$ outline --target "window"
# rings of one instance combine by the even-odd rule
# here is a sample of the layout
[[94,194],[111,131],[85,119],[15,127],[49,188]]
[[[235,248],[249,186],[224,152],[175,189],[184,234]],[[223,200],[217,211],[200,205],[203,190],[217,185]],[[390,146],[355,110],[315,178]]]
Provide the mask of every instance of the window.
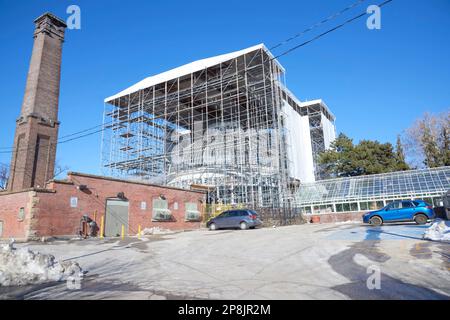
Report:
[[390,203],[386,206],[386,210],[394,210],[399,209],[403,206],[401,206],[401,202],[397,201],[395,201]]
[[246,211],[240,210],[236,210],[234,211],[230,211],[230,215],[228,216],[233,217],[237,217],[241,216],[246,215]]
[[78,198],[76,197],[71,197],[70,200],[70,207],[75,208],[78,206]]
[[230,211],[226,211],[222,213],[217,217],[223,218],[230,217],[231,212]]
[[140,205],[141,209],[142,210],[146,210],[147,209],[147,205],[146,202],[142,201],[144,202],[141,202],[141,207]]
[[172,220],[172,216],[171,212],[168,208],[168,204],[167,200],[158,198],[159,199],[153,199],[153,217],[152,217],[154,221],[168,221]]
[[380,209],[384,207],[384,205],[383,201],[376,201],[376,208],[374,209]]
[[360,202],[360,209],[364,211],[369,210],[369,203],[367,202]]
[[18,216],[18,221],[23,221],[25,217],[25,210],[23,207],[19,209]]
[[415,206],[413,202],[411,201],[403,201],[402,204],[402,208],[414,208]]
[[185,220],[188,221],[199,221],[201,217],[200,211],[198,210],[197,203],[193,202],[186,202],[185,205],[185,211],[186,209],[185,216]]

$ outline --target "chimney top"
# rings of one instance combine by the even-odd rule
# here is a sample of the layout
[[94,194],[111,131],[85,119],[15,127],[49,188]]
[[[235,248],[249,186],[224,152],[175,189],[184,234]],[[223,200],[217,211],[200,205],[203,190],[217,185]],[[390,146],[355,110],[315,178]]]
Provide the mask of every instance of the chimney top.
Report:
[[53,24],[59,27],[63,27],[65,28],[67,27],[66,22],[49,12],[46,12],[34,20],[34,23],[38,23],[45,19],[46,18],[50,19]]

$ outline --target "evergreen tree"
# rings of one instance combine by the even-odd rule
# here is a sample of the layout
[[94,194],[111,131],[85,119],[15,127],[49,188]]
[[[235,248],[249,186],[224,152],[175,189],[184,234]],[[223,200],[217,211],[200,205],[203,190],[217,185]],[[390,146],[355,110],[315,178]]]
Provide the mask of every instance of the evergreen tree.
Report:
[[[319,163],[322,167],[327,175],[336,177],[347,176],[355,176],[373,174],[404,170],[408,168],[404,160],[399,162],[397,154],[394,150],[392,144],[388,143],[383,144],[377,141],[365,140],[360,141],[357,145],[354,145],[352,139],[341,133],[335,141],[331,145],[330,149],[322,153],[319,157]],[[400,146],[400,153],[402,153]]]
[[423,151],[425,159],[424,160],[424,164],[429,168],[439,167],[439,166],[443,165],[441,160],[441,153],[435,138],[432,133],[431,129],[429,127],[426,123],[423,123],[422,128],[421,144]]
[[449,127],[444,127],[444,125],[441,129],[441,138],[442,142],[441,157],[441,163],[446,166],[450,166],[450,144]]
[[400,171],[409,170],[410,168],[408,164],[406,163],[404,150],[403,147],[401,140],[400,135],[397,135],[396,148],[396,153],[397,169]]

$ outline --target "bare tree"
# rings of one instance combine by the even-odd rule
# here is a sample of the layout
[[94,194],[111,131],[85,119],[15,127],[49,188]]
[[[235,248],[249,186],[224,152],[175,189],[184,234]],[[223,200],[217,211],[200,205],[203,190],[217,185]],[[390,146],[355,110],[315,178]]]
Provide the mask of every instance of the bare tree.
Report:
[[428,167],[434,167],[448,165],[449,161],[449,146],[450,116],[450,110],[437,114],[425,113],[421,118],[416,120],[411,127],[407,128],[403,137],[403,141],[405,148],[408,163],[413,167],[419,168]]
[[70,167],[61,165],[59,160],[56,160],[55,162],[55,166],[53,179],[54,179],[63,173],[69,170],[69,168]]
[[0,163],[0,190],[6,190],[7,186],[8,180],[9,169],[7,165]]

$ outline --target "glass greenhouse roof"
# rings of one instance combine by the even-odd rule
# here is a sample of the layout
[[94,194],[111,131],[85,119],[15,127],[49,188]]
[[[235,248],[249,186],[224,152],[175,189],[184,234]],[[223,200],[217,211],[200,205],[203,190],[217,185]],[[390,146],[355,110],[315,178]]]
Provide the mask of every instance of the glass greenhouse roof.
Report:
[[302,184],[299,188],[295,196],[296,204],[300,206],[315,204],[326,204],[340,202],[344,202],[400,198],[405,197],[412,198],[441,195],[450,189],[450,166],[437,168],[403,171],[365,176],[351,177],[323,180],[312,183]]

